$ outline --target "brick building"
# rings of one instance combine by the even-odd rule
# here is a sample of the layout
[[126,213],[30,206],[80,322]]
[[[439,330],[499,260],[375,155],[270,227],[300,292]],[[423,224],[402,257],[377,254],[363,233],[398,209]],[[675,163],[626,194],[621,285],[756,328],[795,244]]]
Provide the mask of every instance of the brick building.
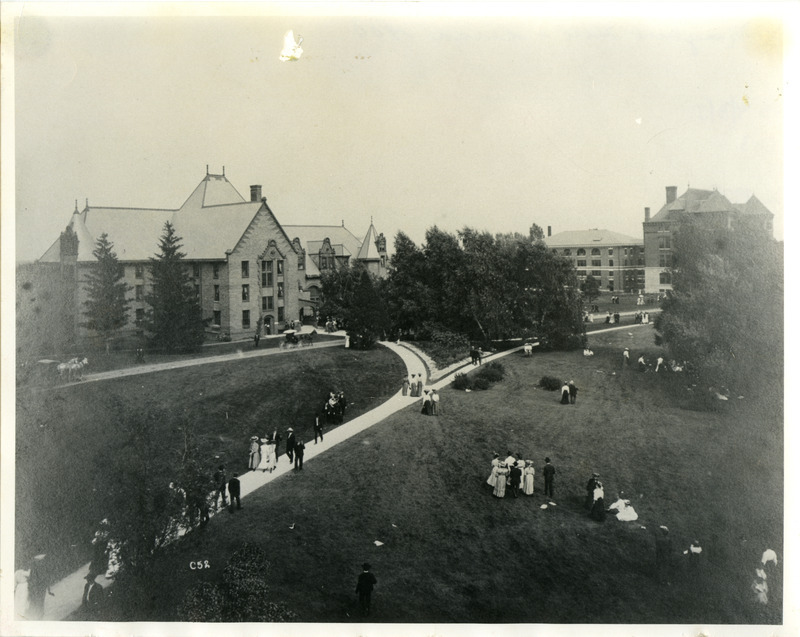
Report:
[[644,209],[643,231],[645,264],[645,290],[649,293],[668,293],[672,288],[673,242],[675,233],[683,222],[687,221],[749,232],[762,232],[772,235],[774,215],[754,195],[744,204],[734,204],[716,190],[688,189],[678,198],[676,186],[667,186],[666,191],[666,201],[651,219],[649,206]]
[[644,288],[644,248],[641,241],[633,237],[603,229],[566,231],[551,235],[551,228],[548,226],[548,235],[545,239],[546,244],[556,254],[570,260],[576,269],[579,282],[583,283],[587,276],[591,275],[600,282],[600,289],[611,292],[635,293]]

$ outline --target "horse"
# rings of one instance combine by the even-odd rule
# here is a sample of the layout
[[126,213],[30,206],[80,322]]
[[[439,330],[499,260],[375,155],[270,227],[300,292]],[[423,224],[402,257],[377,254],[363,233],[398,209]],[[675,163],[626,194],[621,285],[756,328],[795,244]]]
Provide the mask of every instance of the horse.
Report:
[[300,334],[299,338],[301,346],[312,346],[313,344],[314,335],[316,334],[316,329],[313,332]]
[[530,343],[525,343],[523,347],[524,356],[528,357],[532,356],[533,348],[532,344]]
[[66,382],[72,382],[76,380],[82,380],[82,370],[84,366],[88,365],[88,359],[86,358],[81,359],[76,357],[64,363],[59,364],[57,368],[58,373],[62,380],[66,377]]

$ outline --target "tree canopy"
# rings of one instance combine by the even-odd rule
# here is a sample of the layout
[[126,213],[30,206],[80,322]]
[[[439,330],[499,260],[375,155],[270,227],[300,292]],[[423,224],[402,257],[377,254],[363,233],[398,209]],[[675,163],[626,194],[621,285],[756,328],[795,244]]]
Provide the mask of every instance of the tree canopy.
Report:
[[86,277],[87,300],[83,302],[85,307],[84,314],[87,319],[84,326],[98,333],[108,342],[115,332],[127,323],[130,302],[126,298],[126,292],[131,288],[124,283],[124,270],[113,249],[113,243],[109,241],[107,233],[104,233],[97,239],[93,254],[97,261],[89,268]]
[[174,228],[170,222],[166,222],[162,236],[159,243],[160,253],[150,259],[151,265],[152,291],[145,298],[150,307],[145,325],[152,336],[154,347],[168,351],[187,351],[197,348],[204,341],[204,325],[197,297],[184,262],[185,253],[180,251],[182,239],[175,232]]
[[674,266],[672,273],[673,294],[663,303],[663,312],[656,319],[655,326],[670,355],[676,359],[689,361],[708,385],[723,386],[742,391],[749,386],[775,383],[782,373],[783,347],[783,270],[781,245],[770,237],[724,229],[713,228],[685,222],[676,234],[673,242]]

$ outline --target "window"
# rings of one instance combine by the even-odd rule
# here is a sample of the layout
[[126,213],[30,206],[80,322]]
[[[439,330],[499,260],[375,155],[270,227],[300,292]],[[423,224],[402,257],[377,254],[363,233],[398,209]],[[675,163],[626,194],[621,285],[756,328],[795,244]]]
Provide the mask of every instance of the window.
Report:
[[220,298],[220,286],[218,285],[214,285],[214,295],[213,299],[215,302],[219,302]]
[[266,309],[269,310],[273,310],[274,308],[274,297],[270,296],[266,297],[267,305]]
[[609,272],[608,270],[608,278],[613,278],[614,276],[614,271],[610,270]]
[[262,287],[273,287],[273,261],[261,261],[261,283]]
[[614,249],[612,248],[608,248],[608,256],[613,256],[614,254]]
[[670,249],[671,247],[671,238],[668,236],[660,236],[659,239],[659,249]]
[[613,259],[609,259],[609,264],[608,262],[609,267],[613,267],[614,265],[614,261]]
[[629,261],[626,257],[624,260],[624,266],[628,266],[629,265]]
[[608,285],[608,290],[612,292],[614,291],[614,284],[613,282],[609,282]]
[[135,320],[137,325],[142,323],[145,317],[144,311],[145,310],[141,308],[137,308],[135,316],[136,316]]
[[267,308],[267,299],[271,297],[268,297],[262,296],[261,299],[261,310],[266,312]]
[[278,282],[277,287],[277,296],[281,299],[284,295],[284,286],[283,282]]
[[138,301],[142,301],[144,298],[144,286],[142,285],[136,285],[135,288],[135,300]]
[[662,284],[670,284],[671,282],[671,274],[668,272],[661,272],[659,275],[659,283]]
[[578,259],[577,262],[577,267],[584,267],[588,264],[587,263],[586,259]]
[[590,275],[597,278],[601,276],[601,271],[599,270],[592,270]]
[[194,262],[193,267],[193,277],[196,278],[200,278],[200,264]]
[[285,318],[285,316],[284,312],[285,308],[281,306],[282,307],[278,307],[278,319],[277,317],[278,322],[283,322]]
[[277,260],[277,272],[278,276],[283,274],[283,269],[284,261],[282,260]]
[[563,250],[563,255],[566,256],[570,256],[571,254],[571,249],[567,248]]
[[248,310],[243,310],[242,313],[242,328],[245,329],[249,329],[250,327],[250,311]]
[[135,278],[138,279],[143,279],[144,277],[144,266],[142,265],[135,265]]
[[195,295],[196,299],[199,299],[200,297],[200,286],[199,284],[195,284],[194,287]]
[[591,255],[594,256],[600,256],[601,253],[599,248],[593,248],[591,252]]
[[579,248],[576,253],[578,257],[579,256],[586,256],[586,252],[585,249],[581,248]]
[[659,255],[659,267],[672,267],[672,253],[663,253]]
[[643,246],[642,245],[639,249],[639,253],[642,254],[644,254],[645,250]]
[[216,309],[213,313],[213,321],[216,326],[220,326],[221,324],[221,311]]
[[624,256],[628,256],[628,248],[626,248],[628,247],[624,248]]
[[247,284],[243,284],[242,287],[242,301],[245,302],[249,301],[249,285]]
[[249,261],[245,260],[244,259],[241,263],[241,270],[242,278],[249,278]]
[[305,253],[303,253],[299,255],[297,262],[298,266],[298,270],[304,270],[305,268]]
[[638,261],[638,265],[643,266],[645,263],[643,258],[639,258]]
[[219,279],[219,264],[214,263],[216,264],[213,264],[213,278],[215,279]]
[[591,261],[591,265],[594,267],[598,267],[602,265],[601,263],[601,259],[592,259]]
[[577,272],[577,276],[581,277],[585,277],[586,275],[586,271],[584,270],[578,270]]

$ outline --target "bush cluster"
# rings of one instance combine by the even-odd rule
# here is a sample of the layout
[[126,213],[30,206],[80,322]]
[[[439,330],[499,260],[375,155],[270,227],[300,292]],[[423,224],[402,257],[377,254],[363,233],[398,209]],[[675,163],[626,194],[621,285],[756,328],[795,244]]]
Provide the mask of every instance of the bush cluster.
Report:
[[555,377],[547,376],[543,376],[539,382],[539,386],[546,390],[551,391],[556,391],[560,389],[563,383],[561,379]]
[[456,374],[451,384],[454,389],[461,390],[485,390],[490,388],[491,384],[502,380],[505,375],[505,370],[502,364],[497,361],[494,361],[482,367],[479,370],[473,377],[463,373]]

